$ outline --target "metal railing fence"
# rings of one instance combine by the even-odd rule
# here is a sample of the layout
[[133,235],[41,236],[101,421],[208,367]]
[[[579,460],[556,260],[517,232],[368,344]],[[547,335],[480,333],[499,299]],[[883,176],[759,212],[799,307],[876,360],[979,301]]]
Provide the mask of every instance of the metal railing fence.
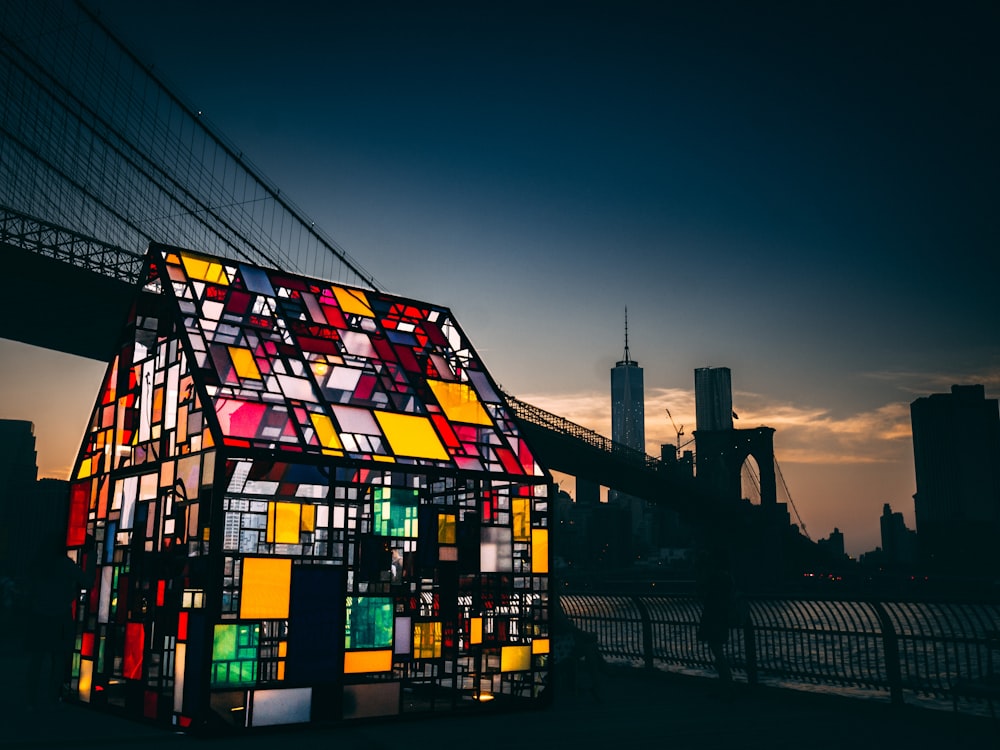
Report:
[[[749,683],[886,697],[893,703],[916,702],[928,699],[968,704],[970,696],[961,695],[961,685],[995,679],[994,651],[1000,642],[1000,602],[925,602],[766,597],[747,598],[743,624],[731,628],[728,652],[735,676]],[[561,609],[577,627],[596,635],[601,653],[612,663],[681,672],[714,673],[713,660],[707,645],[696,638],[702,603],[695,595],[618,596],[561,594]]]

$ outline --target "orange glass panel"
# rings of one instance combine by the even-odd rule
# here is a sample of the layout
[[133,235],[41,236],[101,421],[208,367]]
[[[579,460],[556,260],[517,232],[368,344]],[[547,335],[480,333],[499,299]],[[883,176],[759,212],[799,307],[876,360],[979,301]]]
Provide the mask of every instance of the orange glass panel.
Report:
[[548,534],[547,529],[532,529],[531,537],[532,543],[532,549],[531,560],[532,572],[538,574],[545,574],[549,572],[548,561],[549,556],[548,547]]
[[372,651],[347,651],[344,655],[344,674],[374,672],[386,672],[392,670],[392,649]]
[[371,308],[366,295],[363,291],[355,289],[350,289],[334,286],[332,288],[338,303],[342,310],[346,313],[353,314],[357,314],[369,317],[375,317]]
[[482,643],[482,617],[475,617],[470,619],[470,644],[476,645]]
[[243,563],[243,577],[240,601],[240,619],[283,619],[288,617],[291,570],[291,560],[286,558],[244,558]]

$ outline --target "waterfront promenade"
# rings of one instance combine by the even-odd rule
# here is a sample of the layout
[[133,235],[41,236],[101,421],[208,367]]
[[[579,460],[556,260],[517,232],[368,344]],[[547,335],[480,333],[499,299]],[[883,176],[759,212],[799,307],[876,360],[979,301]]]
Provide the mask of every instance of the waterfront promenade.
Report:
[[24,658],[19,652],[0,653],[0,748],[193,748],[217,750],[277,747],[287,750],[300,748],[343,747],[396,750],[432,748],[590,748],[763,749],[799,748],[848,750],[894,748],[940,750],[1000,748],[1000,725],[989,718],[909,706],[893,707],[886,702],[763,687],[739,691],[731,701],[717,697],[714,680],[624,668],[609,668],[602,680],[600,701],[589,695],[558,694],[551,708],[536,711],[482,715],[438,716],[405,721],[383,721],[327,727],[284,728],[241,735],[205,739],[175,733],[67,703],[43,711],[27,712],[22,694]]

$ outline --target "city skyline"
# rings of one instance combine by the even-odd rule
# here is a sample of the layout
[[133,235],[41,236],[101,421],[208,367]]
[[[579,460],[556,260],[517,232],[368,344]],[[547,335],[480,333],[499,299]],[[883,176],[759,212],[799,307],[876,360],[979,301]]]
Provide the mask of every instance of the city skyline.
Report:
[[[517,397],[610,436],[607,373],[619,353],[621,305],[630,306],[630,345],[645,369],[646,450],[654,455],[676,436],[664,409],[691,435],[695,423],[693,371],[702,367],[730,367],[739,427],[773,426],[776,455],[811,536],[820,539],[839,526],[853,555],[877,546],[880,512],[887,501],[914,526],[909,402],[958,384],[983,383],[989,396],[1000,388],[1000,353],[995,302],[997,228],[990,218],[995,196],[997,102],[979,92],[997,90],[997,61],[988,40],[997,28],[995,10],[973,5],[945,11],[916,4],[899,13],[856,6],[797,8],[719,6],[713,10],[632,4],[496,9],[488,16],[463,7],[322,10],[293,2],[280,12],[250,5],[180,3],[160,9],[109,0],[92,3],[107,24],[207,117],[390,291],[452,308],[503,387]],[[0,341],[1,417],[35,420],[41,476],[65,472],[83,432],[103,366]],[[50,409],[72,423],[62,452],[52,447]],[[56,382],[59,392],[38,400],[43,378]]]

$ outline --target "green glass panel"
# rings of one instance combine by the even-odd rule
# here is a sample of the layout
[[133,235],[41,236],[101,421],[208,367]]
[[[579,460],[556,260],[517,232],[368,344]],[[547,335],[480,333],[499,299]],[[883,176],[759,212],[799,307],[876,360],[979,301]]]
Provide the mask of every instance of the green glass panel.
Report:
[[392,600],[387,597],[347,597],[346,635],[345,642],[346,648],[379,648],[392,646],[393,622]]
[[256,676],[259,636],[259,624],[228,624],[214,626],[211,679],[212,685],[239,685],[255,683]]
[[236,640],[238,625],[217,625],[214,627],[213,650],[212,655],[213,661],[231,660],[236,659]]
[[417,525],[419,498],[417,492],[413,490],[377,487],[374,491],[374,533],[379,536],[400,537],[408,537],[413,538],[417,536]]

